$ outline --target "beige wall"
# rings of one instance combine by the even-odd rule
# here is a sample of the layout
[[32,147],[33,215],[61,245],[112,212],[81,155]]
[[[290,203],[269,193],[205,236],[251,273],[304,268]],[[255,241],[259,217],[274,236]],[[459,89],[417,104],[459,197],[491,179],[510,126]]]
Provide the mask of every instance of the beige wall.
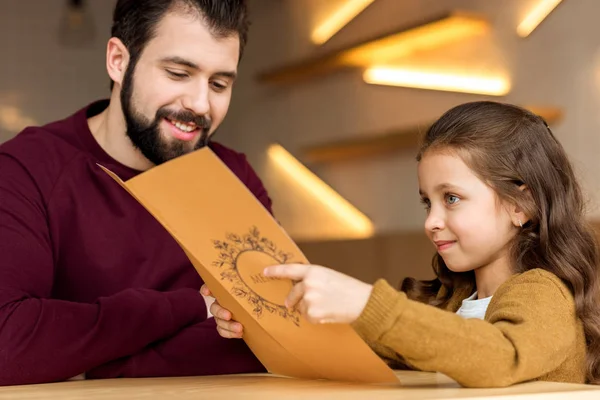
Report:
[[[309,41],[310,27],[344,0],[251,0],[253,22],[249,43],[229,115],[219,134],[219,139],[248,154],[273,197],[278,218],[294,237],[317,237],[341,224],[324,206],[299,189],[268,162],[264,151],[270,143],[279,142],[299,156],[303,147],[336,139],[361,136],[430,120],[457,103],[484,98],[480,96],[373,86],[363,83],[359,73],[345,72],[284,87],[260,85],[253,78],[261,71],[352,43],[402,24],[409,25],[442,11],[461,10],[478,12],[488,16],[493,25],[492,40],[449,47],[436,56],[438,61],[454,64],[466,62],[483,68],[504,70],[512,77],[513,92],[502,100],[519,103],[556,105],[564,108],[564,121],[553,127],[584,178],[595,217],[600,217],[598,206],[600,159],[597,155],[600,145],[600,53],[596,19],[600,12],[600,2],[593,0],[565,0],[532,36],[524,40],[515,35],[515,26],[536,0],[483,1],[479,0],[378,0],[322,48],[315,48]],[[114,0],[89,1],[96,29],[96,41],[84,50],[60,47],[57,31],[66,3],[61,1],[29,1],[3,0],[0,16],[0,48],[5,56],[0,64],[0,108],[17,106],[25,118],[41,123],[64,117],[88,102],[108,95],[104,56]],[[321,177],[372,219],[378,232],[419,231],[424,216],[418,202],[414,154],[399,154],[356,162],[309,166]],[[0,128],[0,142],[16,133]]]
[[[372,86],[363,83],[359,73],[346,72],[283,87],[258,84],[253,77],[261,71],[355,42],[401,24],[409,25],[442,11],[457,9],[484,13],[493,23],[492,39],[451,46],[432,57],[433,62],[456,64],[466,63],[488,70],[501,69],[511,76],[513,87],[511,94],[498,100],[518,103],[560,106],[565,112],[565,119],[553,128],[581,172],[590,195],[594,218],[600,217],[597,203],[600,184],[600,58],[597,17],[600,13],[600,2],[593,0],[565,0],[532,36],[524,40],[517,37],[515,27],[523,15],[538,0],[379,0],[322,48],[317,50],[308,40],[311,27],[343,0],[251,0],[253,22],[248,49],[240,67],[241,76],[235,88],[231,111],[217,138],[248,154],[275,201],[276,216],[294,237],[312,237],[316,240],[303,240],[300,245],[311,261],[332,266],[368,281],[384,277],[395,283],[405,276],[429,277],[432,249],[421,232],[424,213],[418,201],[414,154],[398,154],[355,162],[310,166],[321,177],[374,221],[379,236],[367,240],[318,242],[317,237],[341,225],[327,209],[282,174],[268,162],[264,151],[269,144],[277,141],[298,155],[303,147],[336,139],[355,137],[430,120],[456,104],[484,98],[472,95]],[[23,116],[41,123],[64,117],[92,100],[108,96],[104,56],[114,0],[89,0],[96,29],[96,42],[84,49],[68,49],[59,45],[56,34],[66,1],[41,1],[3,0],[0,15],[0,48],[4,56],[0,68],[0,107],[18,107]],[[0,128],[0,142],[16,133]]]
[[[488,16],[493,25],[491,39],[452,46],[435,55],[437,62],[458,65],[466,63],[487,70],[503,70],[512,78],[513,90],[508,96],[494,99],[516,103],[560,106],[566,114],[562,122],[552,127],[581,173],[590,196],[593,216],[600,217],[597,205],[600,185],[600,77],[600,60],[597,18],[600,13],[600,2],[593,0],[565,0],[528,39],[520,39],[515,32],[516,25],[537,0],[484,1],[480,0],[377,0],[361,15],[321,49],[314,47],[309,41],[310,30],[319,16],[341,2],[337,0],[254,0],[253,25],[247,54],[242,63],[242,77],[237,85],[234,102],[223,135],[229,143],[246,152],[259,171],[274,199],[277,216],[285,227],[296,237],[317,236],[340,224],[319,202],[300,190],[271,165],[264,152],[269,143],[278,142],[300,157],[303,147],[336,139],[361,136],[431,120],[455,104],[487,98],[483,96],[398,88],[371,86],[362,82],[360,73],[345,72],[288,86],[259,85],[254,79],[256,73],[287,63],[295,61],[366,38],[400,24],[409,25],[442,11],[457,9],[482,13]],[[397,154],[364,161],[310,166],[321,177],[372,219],[379,233],[420,231],[425,216],[418,200],[414,154]]]
[[[67,1],[59,0],[28,1],[16,0],[2,0],[0,7],[0,50],[3,58],[0,64],[0,119],[16,108],[20,117],[27,121],[43,123],[63,118],[92,101],[101,97],[108,97],[108,79],[105,66],[105,51],[110,32],[110,22],[112,18],[112,8],[117,0],[97,0],[87,1],[95,26],[96,37],[93,43],[82,49],[68,48],[60,45],[58,32],[60,23],[66,9]],[[0,123],[0,143],[16,134],[15,130]]]

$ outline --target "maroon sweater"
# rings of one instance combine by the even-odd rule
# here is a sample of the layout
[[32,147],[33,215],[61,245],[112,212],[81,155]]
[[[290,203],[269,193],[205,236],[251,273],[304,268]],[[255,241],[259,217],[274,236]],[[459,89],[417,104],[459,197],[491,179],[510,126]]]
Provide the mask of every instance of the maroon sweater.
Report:
[[[88,128],[87,118],[100,112],[109,104],[104,101],[95,103],[66,119],[38,128],[28,128],[11,140],[0,146],[0,385],[53,382],[67,379],[85,372],[88,378],[137,377],[216,374],[264,371],[262,366],[242,341],[223,339],[217,333],[213,318],[208,319],[204,299],[198,292],[202,281],[178,244],[144,208],[95,164],[99,162],[127,180],[140,173],[117,162],[98,145]],[[270,211],[271,203],[266,191],[244,156],[214,142],[212,149],[265,206]],[[199,180],[211,171],[197,171]]]

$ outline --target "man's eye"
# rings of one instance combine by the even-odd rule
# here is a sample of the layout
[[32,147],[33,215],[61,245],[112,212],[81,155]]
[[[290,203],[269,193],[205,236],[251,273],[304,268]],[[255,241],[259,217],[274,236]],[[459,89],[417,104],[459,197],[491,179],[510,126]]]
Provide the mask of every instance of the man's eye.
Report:
[[187,77],[188,75],[184,73],[178,73],[173,71],[167,70],[166,71],[172,78],[179,79],[183,79]]
[[212,84],[214,88],[218,91],[222,91],[226,89],[227,87],[227,85],[220,82],[213,81]]

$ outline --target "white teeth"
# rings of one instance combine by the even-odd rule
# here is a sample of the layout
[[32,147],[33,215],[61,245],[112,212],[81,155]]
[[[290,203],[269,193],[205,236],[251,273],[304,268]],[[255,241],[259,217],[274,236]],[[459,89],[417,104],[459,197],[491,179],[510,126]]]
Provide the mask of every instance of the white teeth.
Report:
[[177,128],[185,132],[190,132],[196,129],[196,126],[194,125],[187,125],[180,122],[175,121],[171,121]]

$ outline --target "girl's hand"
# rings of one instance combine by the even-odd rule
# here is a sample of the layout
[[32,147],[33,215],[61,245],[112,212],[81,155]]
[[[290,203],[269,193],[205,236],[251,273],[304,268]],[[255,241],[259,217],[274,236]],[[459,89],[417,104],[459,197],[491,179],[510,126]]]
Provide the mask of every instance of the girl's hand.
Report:
[[315,265],[287,264],[269,267],[264,270],[264,275],[269,277],[288,278],[296,282],[286,301],[286,306],[291,309],[297,307],[309,322],[316,323],[352,323],[357,319],[364,309],[371,294],[373,286],[328,268]]

